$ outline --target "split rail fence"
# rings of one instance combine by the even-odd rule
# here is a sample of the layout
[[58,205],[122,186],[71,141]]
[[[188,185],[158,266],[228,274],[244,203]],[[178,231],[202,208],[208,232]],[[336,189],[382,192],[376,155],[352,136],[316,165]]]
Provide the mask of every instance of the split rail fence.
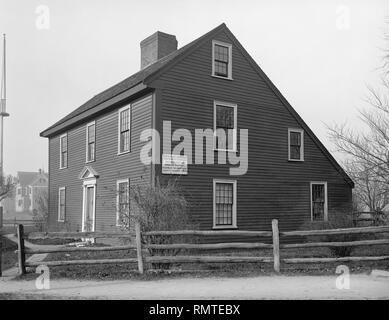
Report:
[[[36,267],[40,265],[52,266],[106,264],[132,264],[137,265],[137,271],[142,274],[146,271],[146,266],[153,264],[216,263],[268,263],[273,264],[273,268],[276,273],[280,272],[282,264],[326,263],[337,262],[389,260],[389,255],[375,256],[360,256],[336,257],[282,258],[281,250],[300,248],[305,248],[389,245],[389,226],[318,230],[292,231],[280,232],[278,226],[278,220],[272,220],[272,231],[250,231],[232,230],[206,231],[192,230],[170,231],[156,231],[142,232],[139,224],[135,224],[135,232],[131,233],[80,232],[57,232],[24,234],[23,225],[17,225],[18,249],[18,265],[20,274],[26,274],[26,267]],[[37,249],[31,249],[25,248],[24,239],[79,239],[81,238],[119,238],[136,239],[127,245],[104,247],[91,246],[79,247],[64,246],[60,247],[44,247]],[[117,259],[74,260],[26,262],[26,255],[47,253],[72,252],[93,252],[116,251],[121,250],[136,250],[136,257]],[[272,254],[268,256],[214,255],[150,255],[149,250],[156,250],[160,252],[164,250],[179,250],[179,249],[200,251],[204,251],[238,249],[268,249]],[[193,243],[180,243],[158,244],[145,241],[146,237],[190,236],[203,237],[228,236],[249,238],[252,242]],[[383,234],[382,239],[368,240],[322,242],[313,241],[311,236],[327,236],[348,235],[370,234]],[[280,238],[303,237],[306,241],[299,243],[280,243]],[[269,238],[268,242],[254,242],[262,238]]]

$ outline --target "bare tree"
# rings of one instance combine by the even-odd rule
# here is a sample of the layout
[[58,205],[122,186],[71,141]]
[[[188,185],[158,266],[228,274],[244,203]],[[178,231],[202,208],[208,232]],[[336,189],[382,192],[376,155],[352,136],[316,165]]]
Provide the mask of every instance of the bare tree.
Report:
[[0,176],[0,201],[4,200],[4,199],[12,196],[12,193],[14,189],[14,181],[13,177],[9,175],[9,176],[6,177]]
[[362,211],[367,208],[371,211],[379,211],[385,207],[389,202],[389,186],[385,183],[383,183],[378,179],[374,176],[374,172],[371,172],[367,167],[365,163],[361,163],[356,161],[352,162],[349,161],[345,163],[346,170],[355,183],[354,196],[355,211]]
[[[330,138],[337,148],[338,151],[346,155],[348,159],[346,166],[350,175],[356,183],[355,194],[363,204],[367,206],[372,210],[382,209],[388,202],[389,172],[389,49],[384,49],[385,54],[383,58],[383,65],[379,68],[382,71],[380,76],[381,80],[380,85],[375,88],[368,86],[368,93],[365,101],[368,107],[359,111],[359,116],[364,126],[357,130],[351,128],[345,124],[328,127]],[[389,44],[389,34],[385,34],[385,39]]]

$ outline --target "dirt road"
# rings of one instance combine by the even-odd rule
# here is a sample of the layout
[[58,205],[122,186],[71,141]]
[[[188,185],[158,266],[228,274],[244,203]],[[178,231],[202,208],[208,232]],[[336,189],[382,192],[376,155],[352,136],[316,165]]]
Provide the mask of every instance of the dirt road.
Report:
[[51,281],[49,290],[38,290],[35,286],[35,281],[12,281],[0,280],[0,295],[6,293],[25,295],[33,295],[37,298],[41,295],[56,297],[73,297],[113,299],[389,299],[389,279],[367,275],[350,275],[350,289],[336,289],[336,276],[267,276],[244,278],[191,278],[155,280],[145,281],[135,280],[101,281],[55,280]]

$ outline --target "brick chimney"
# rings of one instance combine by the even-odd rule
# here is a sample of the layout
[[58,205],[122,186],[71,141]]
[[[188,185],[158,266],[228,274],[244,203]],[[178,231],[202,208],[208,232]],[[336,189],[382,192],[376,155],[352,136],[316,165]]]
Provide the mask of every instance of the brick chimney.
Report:
[[140,43],[141,51],[141,69],[142,69],[173,52],[177,50],[177,46],[178,44],[175,36],[158,31],[145,39]]

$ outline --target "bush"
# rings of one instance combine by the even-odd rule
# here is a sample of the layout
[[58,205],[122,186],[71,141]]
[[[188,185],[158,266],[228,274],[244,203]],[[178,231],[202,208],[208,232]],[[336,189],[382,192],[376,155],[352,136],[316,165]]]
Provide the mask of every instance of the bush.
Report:
[[[324,230],[329,229],[350,228],[354,227],[353,215],[340,211],[335,211],[330,213],[329,212],[328,221],[316,221],[314,222],[310,221],[303,224],[302,229],[305,230]],[[360,235],[356,234],[343,234],[341,235],[336,235],[314,236],[307,237],[309,242],[310,241],[314,242],[316,240],[326,242],[346,242],[351,241],[360,240]],[[340,247],[330,247],[331,254],[335,257],[346,257],[350,256],[352,252],[354,247],[348,246],[342,246]]]
[[[149,184],[141,185],[134,185],[130,187],[130,216],[121,218],[122,222],[129,229],[133,222],[138,221],[140,222],[142,232],[153,231],[169,231],[189,229],[195,229],[195,225],[191,221],[188,210],[188,204],[176,181],[171,179],[163,186],[158,179],[153,187]],[[171,244],[175,240],[190,242],[194,241],[193,236],[146,236],[141,241],[146,244]],[[149,249],[150,255],[175,255],[181,250],[165,250]],[[154,264],[154,267],[160,269],[165,268],[169,268],[169,264]]]

